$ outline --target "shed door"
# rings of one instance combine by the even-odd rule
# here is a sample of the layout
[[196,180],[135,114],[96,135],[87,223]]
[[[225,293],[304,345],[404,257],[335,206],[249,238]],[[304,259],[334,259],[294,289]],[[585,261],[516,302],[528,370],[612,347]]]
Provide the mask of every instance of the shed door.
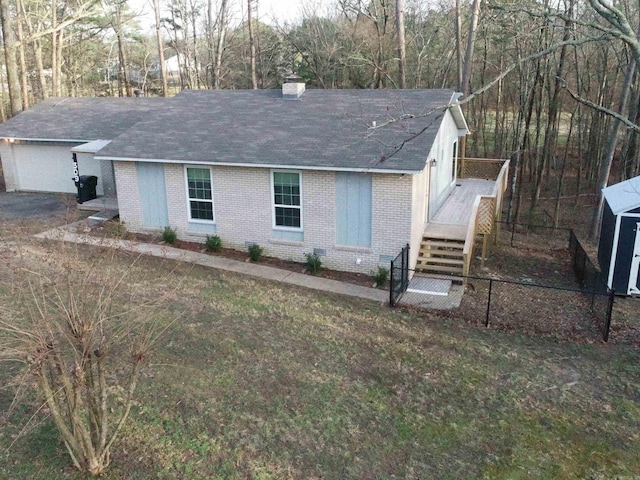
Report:
[[639,277],[640,269],[640,223],[636,223],[636,231],[635,240],[632,260],[629,281],[629,285],[627,294],[640,294],[640,275]]

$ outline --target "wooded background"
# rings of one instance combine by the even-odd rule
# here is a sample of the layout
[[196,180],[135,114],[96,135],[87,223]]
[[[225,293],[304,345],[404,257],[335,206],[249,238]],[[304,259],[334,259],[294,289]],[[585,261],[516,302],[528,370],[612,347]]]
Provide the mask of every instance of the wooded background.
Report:
[[[259,0],[151,0],[155,17],[155,32],[146,32],[140,25],[140,15],[127,0],[0,0],[4,53],[0,79],[0,115],[3,120],[50,96],[132,96],[136,90],[146,95],[172,95],[185,88],[277,88],[286,74],[297,73],[310,88],[452,88],[465,93],[461,101],[472,132],[467,142],[466,156],[512,159],[512,174],[518,186],[512,213],[516,220],[528,212],[533,222],[543,195],[554,194],[556,207],[544,213],[558,225],[562,200],[589,196],[597,206],[599,190],[607,184],[640,174],[638,131],[640,96],[637,66],[640,62],[640,2],[628,0],[421,0],[336,0],[330,8],[306,7],[297,23],[279,23],[263,16]],[[596,207],[592,230],[599,212]],[[526,210],[520,203],[526,198]]]

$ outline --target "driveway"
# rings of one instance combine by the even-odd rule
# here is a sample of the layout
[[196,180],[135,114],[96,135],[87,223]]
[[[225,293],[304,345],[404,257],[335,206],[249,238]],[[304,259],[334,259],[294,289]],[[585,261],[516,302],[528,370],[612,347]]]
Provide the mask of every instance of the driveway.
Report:
[[5,220],[9,220],[34,219],[40,217],[57,217],[65,215],[72,209],[76,209],[75,199],[73,195],[53,193],[32,193],[0,192],[0,221]]

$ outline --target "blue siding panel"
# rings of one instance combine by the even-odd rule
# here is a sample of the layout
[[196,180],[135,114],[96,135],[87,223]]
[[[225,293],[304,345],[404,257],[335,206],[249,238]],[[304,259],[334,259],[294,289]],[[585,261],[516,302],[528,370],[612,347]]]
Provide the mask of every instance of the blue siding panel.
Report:
[[347,172],[336,172],[336,241],[338,245],[371,247],[372,195],[372,180],[370,175],[366,174]]
[[157,163],[136,163],[137,179],[140,196],[141,207],[143,220],[143,226],[151,228],[163,228],[168,226],[168,216],[166,190],[163,164]]

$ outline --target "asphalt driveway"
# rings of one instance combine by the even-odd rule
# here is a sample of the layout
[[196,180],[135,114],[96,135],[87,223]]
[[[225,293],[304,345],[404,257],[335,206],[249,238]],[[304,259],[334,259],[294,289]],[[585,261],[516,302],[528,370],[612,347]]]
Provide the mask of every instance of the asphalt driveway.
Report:
[[30,219],[42,217],[56,217],[67,214],[70,209],[75,209],[75,199],[73,195],[54,193],[32,193],[0,192],[0,221],[13,220]]

